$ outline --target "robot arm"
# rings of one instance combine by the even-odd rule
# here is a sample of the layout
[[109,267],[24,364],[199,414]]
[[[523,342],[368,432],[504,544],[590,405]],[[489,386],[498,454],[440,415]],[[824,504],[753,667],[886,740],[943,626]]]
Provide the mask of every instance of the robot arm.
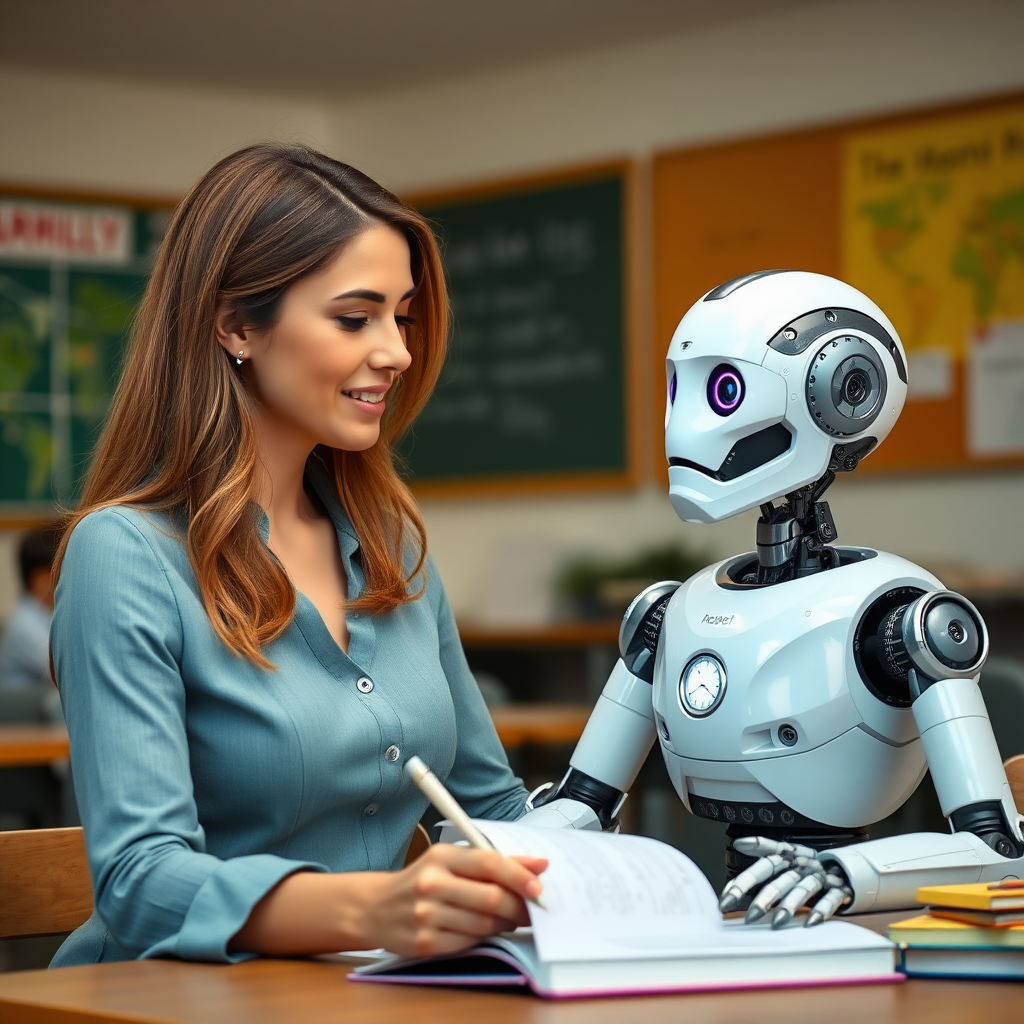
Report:
[[616,663],[571,758],[569,771],[556,788],[549,784],[531,795],[525,820],[532,825],[598,830],[616,829],[618,813],[657,736],[651,697],[654,663],[665,606],[680,584],[674,581],[655,584],[637,597],[626,612],[619,634],[620,659]]
[[913,711],[943,814],[949,819],[952,835],[918,833],[881,839],[821,853],[765,839],[737,840],[741,852],[762,857],[727,886],[722,899],[723,909],[733,909],[758,883],[767,882],[748,911],[748,920],[757,920],[778,903],[772,926],[782,925],[808,897],[826,890],[806,922],[811,925],[825,919],[845,905],[848,911],[887,910],[915,906],[918,886],[995,880],[1024,875],[1024,839],[1021,816],[1014,803],[986,710],[976,679],[987,654],[988,642],[983,620],[970,602],[948,591],[934,591],[892,611],[877,630],[881,660],[894,680],[909,681]]

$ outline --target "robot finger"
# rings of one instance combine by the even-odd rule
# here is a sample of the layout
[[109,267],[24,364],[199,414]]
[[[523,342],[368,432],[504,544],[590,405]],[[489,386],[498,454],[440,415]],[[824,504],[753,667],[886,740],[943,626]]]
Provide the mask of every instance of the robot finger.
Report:
[[835,914],[841,906],[850,901],[852,895],[847,887],[830,887],[825,894],[814,906],[805,923],[805,927],[812,927],[823,922]]
[[720,899],[720,909],[724,913],[734,909],[754,886],[766,881],[781,872],[787,870],[790,866],[786,858],[780,855],[771,855],[758,860],[728,883]]
[[762,918],[776,902],[790,892],[792,888],[800,883],[804,876],[804,871],[798,868],[793,868],[780,875],[765,885],[751,903],[745,918],[746,923],[752,923]]
[[734,840],[732,845],[734,849],[743,854],[754,857],[763,857],[773,855],[779,855],[792,859],[796,857],[814,858],[817,854],[814,850],[806,846],[754,836],[756,837],[741,837]]
[[781,900],[772,920],[772,929],[780,928],[789,922],[800,908],[813,896],[826,887],[825,874],[815,872],[804,876],[802,880]]

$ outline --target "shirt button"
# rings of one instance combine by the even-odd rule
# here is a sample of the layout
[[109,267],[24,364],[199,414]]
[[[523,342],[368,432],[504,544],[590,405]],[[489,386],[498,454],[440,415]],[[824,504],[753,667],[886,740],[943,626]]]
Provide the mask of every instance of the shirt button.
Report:
[[399,759],[400,755],[400,750],[396,745],[392,745],[387,748],[384,756],[387,761],[393,763]]
[[372,691],[374,687],[372,680],[365,676],[360,678],[356,681],[356,685],[359,691],[363,693],[368,693]]
[[378,804],[372,803],[365,807],[363,812],[365,816],[372,817],[376,813],[378,809]]

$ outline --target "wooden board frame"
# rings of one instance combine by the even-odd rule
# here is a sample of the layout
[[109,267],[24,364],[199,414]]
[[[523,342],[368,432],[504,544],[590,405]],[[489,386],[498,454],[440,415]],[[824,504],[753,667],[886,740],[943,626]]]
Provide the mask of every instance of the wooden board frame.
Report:
[[[655,383],[652,398],[655,406],[647,428],[662,436],[665,401],[664,360],[668,342],[682,314],[704,293],[721,282],[754,269],[787,266],[842,277],[841,173],[842,142],[853,134],[928,123],[965,114],[982,113],[1024,102],[1024,92],[1014,91],[961,102],[910,108],[877,116],[847,120],[780,133],[759,134],[717,143],[659,151],[653,158],[652,181],[654,276],[654,333],[650,371]],[[681,179],[699,180],[714,173],[722,204],[702,196],[701,207],[718,220],[719,239],[706,236],[704,249],[690,256],[671,237],[679,216],[677,189]],[[969,473],[1019,469],[1024,465],[1024,456],[994,457],[912,468],[885,454],[893,448],[891,439],[860,467],[860,475],[885,476]],[[962,365],[958,366],[955,392],[948,400],[934,401],[917,417],[914,402],[907,404],[901,417],[899,442],[909,447],[926,436],[930,444],[941,444],[932,424],[917,422],[956,409],[958,431],[965,385]],[[763,210],[745,227],[749,237],[737,237],[738,223],[728,224],[731,210],[761,204],[761,195],[748,195],[741,186],[751,179],[785,191],[801,206],[801,219],[788,218],[789,203],[781,211]],[[771,235],[781,219],[787,222],[786,238],[753,237],[759,231]],[[773,254],[753,267],[758,246],[766,241]],[[656,476],[667,483],[667,467],[662,459]],[[722,257],[705,258],[718,242]]]
[[491,180],[436,190],[403,194],[402,199],[416,207],[510,197],[620,176],[624,191],[623,228],[623,365],[626,377],[623,385],[626,468],[620,472],[566,472],[502,475],[492,477],[436,479],[410,482],[417,499],[514,496],[631,489],[641,477],[647,421],[641,410],[641,382],[648,362],[644,346],[644,309],[640,260],[643,249],[642,225],[643,179],[639,162],[626,158],[583,165],[576,165],[545,172]]
[[[111,190],[50,186],[3,179],[0,183],[0,198],[15,198],[29,200],[68,202],[129,207],[136,210],[166,211],[170,213],[177,205],[181,197],[173,197],[169,195],[141,194]],[[55,505],[52,511],[0,512],[0,530],[11,531],[32,529],[52,521],[61,515],[61,509]]]

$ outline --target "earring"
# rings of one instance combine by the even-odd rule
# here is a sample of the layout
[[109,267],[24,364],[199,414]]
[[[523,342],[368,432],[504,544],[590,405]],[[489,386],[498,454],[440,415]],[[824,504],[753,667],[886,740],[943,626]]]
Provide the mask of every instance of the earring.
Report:
[[240,350],[235,360],[237,366],[241,366],[243,361],[244,350]]

